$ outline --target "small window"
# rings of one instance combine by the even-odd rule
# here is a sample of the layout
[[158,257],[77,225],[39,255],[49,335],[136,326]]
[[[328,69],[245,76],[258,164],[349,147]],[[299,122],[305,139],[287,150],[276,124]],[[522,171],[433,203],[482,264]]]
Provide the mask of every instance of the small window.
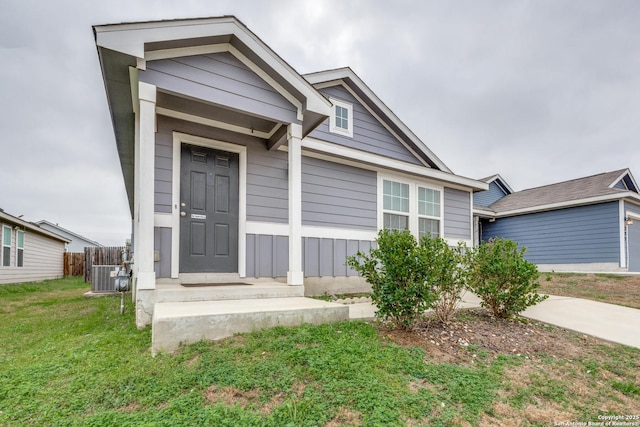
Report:
[[11,258],[12,231],[11,227],[3,226],[2,239],[2,266],[6,267],[10,266]]
[[19,267],[23,267],[24,265],[24,240],[25,232],[23,231],[17,231],[16,234],[16,239],[17,257],[16,266]]
[[383,211],[384,228],[400,230],[409,228],[409,185],[399,182],[383,180]]
[[334,105],[332,116],[330,118],[330,132],[339,134],[350,137],[353,137],[353,105],[342,101],[331,98],[331,101]]

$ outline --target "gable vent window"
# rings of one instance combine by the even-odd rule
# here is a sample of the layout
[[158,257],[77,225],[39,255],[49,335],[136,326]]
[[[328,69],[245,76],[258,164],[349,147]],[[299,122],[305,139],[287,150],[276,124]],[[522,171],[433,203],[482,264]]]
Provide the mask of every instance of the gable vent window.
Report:
[[350,137],[353,137],[353,105],[333,98],[330,100],[334,105],[333,112],[330,118],[330,132]]

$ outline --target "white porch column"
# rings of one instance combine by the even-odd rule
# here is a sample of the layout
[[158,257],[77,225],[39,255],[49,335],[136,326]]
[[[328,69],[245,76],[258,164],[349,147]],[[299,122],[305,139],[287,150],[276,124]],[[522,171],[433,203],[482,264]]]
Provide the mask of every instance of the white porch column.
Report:
[[137,290],[150,289],[155,289],[154,254],[154,182],[155,150],[155,135],[156,125],[155,120],[156,86],[149,84],[140,81],[138,89],[139,93],[139,135],[136,141],[136,165],[138,169],[136,174],[135,191],[137,198],[135,202],[134,211],[137,234],[134,238],[135,246],[134,259],[137,272]]
[[301,150],[302,128],[301,124],[290,124],[287,131],[288,147],[288,187],[289,209],[288,213],[289,219],[289,270],[287,273],[287,283],[290,285],[303,285],[304,281],[304,276],[302,266],[302,237],[301,233],[302,223],[301,213],[302,207],[302,191],[301,180],[302,176],[301,165]]

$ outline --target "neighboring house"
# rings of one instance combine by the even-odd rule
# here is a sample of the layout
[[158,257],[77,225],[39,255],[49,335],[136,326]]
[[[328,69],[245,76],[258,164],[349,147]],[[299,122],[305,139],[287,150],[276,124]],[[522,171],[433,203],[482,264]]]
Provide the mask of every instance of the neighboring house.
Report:
[[499,175],[484,179],[490,185],[488,190],[474,194],[474,208],[479,239],[485,241],[493,237],[509,238],[527,248],[526,258],[537,264],[542,271],[640,272],[640,196],[636,182],[628,168],[521,191],[514,192]]
[[252,278],[276,278],[290,285],[304,285],[307,294],[363,285],[356,272],[345,266],[345,256],[370,248],[380,228],[408,228],[417,236],[429,232],[451,241],[472,243],[472,193],[489,188],[482,182],[456,175],[348,68],[300,75],[234,17],[106,25],[93,27],[133,221],[137,317],[139,326],[150,322],[158,282],[235,281]]
[[28,282],[52,279],[63,277],[63,258],[65,250],[65,244],[70,241],[66,238],[40,228],[34,224],[8,214],[0,208],[0,241],[2,248],[0,255],[0,284]]
[[66,251],[74,253],[84,252],[84,247],[103,247],[100,243],[93,241],[59,226],[60,225],[51,223],[45,220],[42,220],[35,223],[40,227],[66,238],[70,241],[66,246]]

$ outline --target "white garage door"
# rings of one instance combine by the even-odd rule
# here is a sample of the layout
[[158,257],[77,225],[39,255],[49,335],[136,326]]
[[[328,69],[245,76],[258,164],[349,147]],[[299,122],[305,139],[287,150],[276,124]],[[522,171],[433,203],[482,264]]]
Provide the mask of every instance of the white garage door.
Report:
[[636,220],[634,219],[632,224],[628,226],[628,236],[629,258],[629,271],[634,272],[640,272],[640,220]]

